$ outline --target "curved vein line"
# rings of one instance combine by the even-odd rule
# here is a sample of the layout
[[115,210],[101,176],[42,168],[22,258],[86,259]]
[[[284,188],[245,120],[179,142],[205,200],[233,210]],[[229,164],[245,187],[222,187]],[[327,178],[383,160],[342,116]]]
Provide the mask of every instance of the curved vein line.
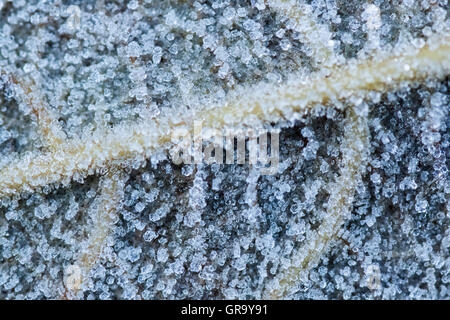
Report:
[[346,129],[343,142],[341,148],[343,154],[341,164],[341,169],[339,177],[328,188],[331,192],[327,205],[327,214],[317,231],[312,231],[306,236],[307,244],[298,249],[294,254],[289,267],[279,273],[272,282],[267,285],[264,294],[267,299],[279,299],[290,293],[295,289],[301,276],[306,273],[319,262],[322,255],[341,228],[346,216],[351,211],[355,190],[361,179],[361,170],[367,158],[366,154],[369,149],[369,134],[367,113],[360,115],[355,112],[355,108],[348,108],[346,120]]
[[412,47],[404,48],[401,54],[381,54],[365,61],[334,67],[325,73],[315,73],[306,78],[292,80],[275,87],[269,84],[261,84],[245,89],[238,95],[231,96],[225,105],[197,110],[189,114],[173,114],[168,113],[157,120],[147,123],[120,125],[110,130],[99,129],[92,136],[67,140],[50,152],[37,154],[27,154],[0,169],[0,197],[13,195],[22,192],[27,192],[54,183],[63,182],[68,184],[74,175],[89,175],[118,161],[149,157],[153,152],[170,146],[172,134],[181,127],[193,134],[193,128],[190,124],[197,120],[202,120],[205,128],[218,129],[234,126],[242,126],[266,122],[278,122],[286,119],[293,120],[314,109],[315,105],[343,101],[349,102],[355,97],[363,97],[368,91],[383,91],[397,87],[406,82],[418,81],[431,77],[442,78],[450,73],[450,36],[439,39],[432,37],[426,45],[420,49]]

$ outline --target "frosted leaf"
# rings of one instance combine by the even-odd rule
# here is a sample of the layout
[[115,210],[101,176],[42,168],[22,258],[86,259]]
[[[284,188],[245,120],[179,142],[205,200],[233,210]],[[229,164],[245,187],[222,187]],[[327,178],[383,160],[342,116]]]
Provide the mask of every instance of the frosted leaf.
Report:
[[[288,283],[287,299],[448,299],[449,191],[447,162],[449,145],[447,47],[443,43],[449,29],[447,1],[193,1],[55,1],[0,1],[0,84],[0,194],[11,193],[10,186],[19,188],[11,197],[0,197],[0,299],[262,299]],[[280,129],[278,167],[270,174],[263,174],[259,165],[239,164],[174,164],[169,153],[173,128],[191,130],[191,120],[203,120],[204,128],[227,129]],[[279,281],[285,270],[294,270],[296,281]],[[271,155],[276,147],[270,142]]]

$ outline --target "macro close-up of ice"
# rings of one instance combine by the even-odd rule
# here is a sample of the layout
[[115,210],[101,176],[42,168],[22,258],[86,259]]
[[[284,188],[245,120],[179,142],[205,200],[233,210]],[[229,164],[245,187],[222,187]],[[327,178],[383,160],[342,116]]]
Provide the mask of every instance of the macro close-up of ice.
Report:
[[[242,0],[163,1],[159,0],[0,0],[0,299],[450,299],[450,183],[448,169],[450,154],[450,8],[448,0]],[[253,146],[260,158],[266,151],[270,161],[254,160]],[[234,135],[230,144],[222,143],[229,134]],[[245,149],[239,154],[239,138]]]

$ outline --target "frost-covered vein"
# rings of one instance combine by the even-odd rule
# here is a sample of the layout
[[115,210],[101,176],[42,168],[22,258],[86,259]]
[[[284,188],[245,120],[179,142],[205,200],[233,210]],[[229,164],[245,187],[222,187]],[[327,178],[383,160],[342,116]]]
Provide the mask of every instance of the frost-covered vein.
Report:
[[320,258],[324,252],[329,246],[330,242],[337,234],[341,228],[345,218],[351,212],[355,189],[361,179],[362,168],[364,168],[369,148],[369,134],[367,112],[358,108],[348,108],[345,126],[346,128],[343,141],[341,148],[342,152],[341,168],[339,176],[329,187],[330,195],[327,205],[327,212],[324,220],[317,230],[311,231],[306,237],[307,243],[298,249],[294,254],[289,267],[281,272],[276,276],[275,280],[266,286],[265,293],[266,298],[275,299],[281,298],[295,290],[302,276],[307,275],[307,272],[319,262]]
[[305,3],[300,3],[296,0],[268,0],[268,4],[271,9],[283,16],[289,17],[294,24],[294,30],[298,32],[300,36],[299,40],[308,46],[311,52],[311,57],[315,66],[319,66],[321,67],[333,65],[335,63],[334,44],[332,37],[332,33],[328,30],[327,26],[319,23],[314,15],[312,6]]
[[100,182],[101,193],[95,201],[89,211],[92,222],[88,235],[88,240],[82,245],[82,249],[75,264],[70,266],[71,272],[65,283],[69,293],[68,297],[75,297],[83,284],[89,277],[91,269],[95,266],[99,259],[103,249],[106,244],[108,236],[110,236],[117,217],[117,212],[124,195],[125,174],[122,172],[113,170],[113,171],[103,176]]
[[156,151],[167,147],[174,142],[171,138],[176,130],[183,128],[192,134],[194,129],[193,120],[203,120],[203,128],[221,129],[225,127],[242,126],[253,126],[266,122],[275,123],[286,119],[295,120],[314,108],[318,104],[336,104],[340,101],[352,102],[355,98],[363,98],[369,91],[384,91],[398,87],[405,83],[422,80],[430,77],[439,78],[450,74],[450,37],[439,38],[435,36],[430,38],[427,44],[420,49],[413,47],[404,47],[396,53],[381,53],[371,59],[334,67],[324,72],[315,73],[306,78],[294,79],[280,85],[269,84],[265,83],[233,92],[224,104],[195,110],[190,113],[174,113],[162,115],[158,120],[151,122],[118,126],[110,130],[99,129],[91,136],[67,140],[50,152],[25,155],[0,169],[0,196],[9,196],[19,192],[28,191],[54,183],[68,184],[74,176],[85,176],[113,165],[117,161],[144,159]]

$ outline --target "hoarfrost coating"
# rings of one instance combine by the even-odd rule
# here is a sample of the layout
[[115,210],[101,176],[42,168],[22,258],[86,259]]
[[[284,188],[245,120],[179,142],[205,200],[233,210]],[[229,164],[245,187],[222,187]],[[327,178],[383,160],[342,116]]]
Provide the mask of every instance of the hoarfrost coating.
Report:
[[[0,1],[0,299],[82,298],[87,299],[218,299],[288,298],[293,299],[449,299],[450,261],[449,200],[449,117],[450,29],[447,0],[399,1],[255,1],[16,1]],[[170,135],[178,130],[190,129],[194,120],[202,120],[208,130],[279,130],[279,158],[276,172],[267,175],[248,163],[212,163],[176,164],[170,155],[177,143]],[[235,150],[232,146],[224,149],[224,154]]]

